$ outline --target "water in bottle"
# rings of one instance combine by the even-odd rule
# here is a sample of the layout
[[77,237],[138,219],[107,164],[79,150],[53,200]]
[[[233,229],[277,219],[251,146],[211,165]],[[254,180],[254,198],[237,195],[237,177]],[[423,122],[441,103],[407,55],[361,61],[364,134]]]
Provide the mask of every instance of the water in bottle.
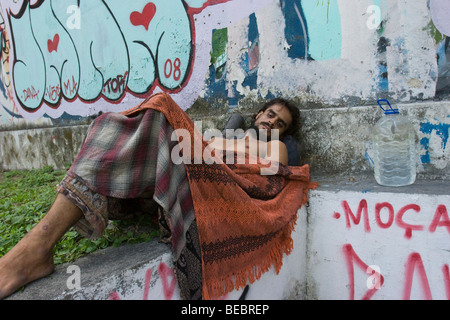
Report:
[[[395,187],[411,185],[415,182],[416,176],[416,160],[415,135],[413,127],[406,117],[400,115],[397,109],[393,109],[388,100],[379,100],[378,103],[385,112],[385,114],[376,124],[373,131],[374,173],[377,183],[384,186],[391,186]],[[382,102],[387,102],[390,108],[383,109]]]

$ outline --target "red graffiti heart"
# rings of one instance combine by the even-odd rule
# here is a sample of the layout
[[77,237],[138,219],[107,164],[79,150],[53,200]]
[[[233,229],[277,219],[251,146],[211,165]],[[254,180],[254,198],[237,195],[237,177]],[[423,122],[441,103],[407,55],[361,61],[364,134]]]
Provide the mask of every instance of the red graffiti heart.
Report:
[[53,38],[53,40],[49,39],[48,40],[47,44],[48,46],[48,50],[50,54],[53,51],[57,52],[59,41],[59,35],[57,34],[55,34]]
[[150,2],[151,3],[147,3],[143,9],[142,13],[137,11],[132,12],[130,16],[130,20],[133,25],[136,26],[140,26],[140,25],[144,26],[147,31],[150,23],[156,13],[156,8],[155,4]]

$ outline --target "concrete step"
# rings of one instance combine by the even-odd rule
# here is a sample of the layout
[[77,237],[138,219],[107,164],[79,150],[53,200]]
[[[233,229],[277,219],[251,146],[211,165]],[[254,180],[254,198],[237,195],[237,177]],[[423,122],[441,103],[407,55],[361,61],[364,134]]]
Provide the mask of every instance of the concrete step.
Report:
[[[11,300],[60,300],[64,299],[99,300],[179,300],[180,296],[173,270],[172,254],[169,247],[156,241],[151,242],[105,249],[83,257],[72,263],[57,266],[55,272],[44,278],[27,285],[23,291],[20,291],[7,298]],[[297,299],[303,298],[306,269],[305,256],[306,233],[301,231],[306,225],[306,209],[299,211],[298,230],[293,232],[294,252],[284,259],[282,271],[277,275],[273,268],[264,274],[261,279],[250,286],[245,299],[256,300],[274,300]],[[222,298],[226,300],[237,300],[242,296],[244,289],[234,291]]]
[[450,222],[448,214],[450,206],[450,181],[419,180],[412,186],[397,188],[380,187],[370,175],[360,177],[321,179],[321,186],[310,194],[308,213],[307,246],[307,299],[372,299],[389,300],[412,299],[450,299]]
[[[450,183],[444,180],[418,180],[414,185],[400,188],[388,188],[377,185],[372,176],[360,176],[316,178],[320,183],[319,189],[310,191],[309,205],[300,209],[296,229],[293,234],[294,249],[290,256],[285,257],[283,267],[278,275],[272,270],[263,275],[260,280],[251,285],[246,298],[252,300],[306,299],[316,300],[329,299],[361,299],[365,298],[386,300],[397,299],[450,299],[450,220],[447,212],[450,207]],[[68,299],[175,300],[180,298],[172,267],[172,257],[167,245],[152,242],[106,249],[89,255],[69,264],[58,266],[53,274],[26,286],[24,290],[13,295],[8,299]],[[237,300],[242,294],[242,290],[230,292],[224,299]]]

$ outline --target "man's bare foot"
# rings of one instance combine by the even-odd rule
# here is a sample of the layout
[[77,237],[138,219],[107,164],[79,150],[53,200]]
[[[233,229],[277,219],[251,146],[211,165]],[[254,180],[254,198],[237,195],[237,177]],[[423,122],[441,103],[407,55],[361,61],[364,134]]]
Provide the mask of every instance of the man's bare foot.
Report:
[[80,209],[64,196],[62,194],[58,194],[53,205],[47,214],[36,226],[5,255],[0,258],[0,299],[7,297],[26,284],[43,277],[53,272],[54,268],[52,249],[69,228],[75,224],[83,215]]
[[43,277],[53,272],[54,268],[52,250],[43,249],[42,243],[33,239],[33,234],[28,234],[10,251],[0,259],[0,300],[10,295],[23,286],[33,281]]

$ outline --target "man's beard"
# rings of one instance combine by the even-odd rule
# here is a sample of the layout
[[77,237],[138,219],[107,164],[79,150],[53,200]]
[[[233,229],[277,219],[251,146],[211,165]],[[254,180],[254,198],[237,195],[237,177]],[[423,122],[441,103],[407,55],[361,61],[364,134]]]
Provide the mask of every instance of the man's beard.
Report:
[[270,133],[268,136],[268,130],[266,129],[262,129],[258,128],[255,124],[255,121],[253,121],[248,129],[251,130],[256,134],[256,138],[257,140],[261,140],[267,142],[271,141],[271,137]]

